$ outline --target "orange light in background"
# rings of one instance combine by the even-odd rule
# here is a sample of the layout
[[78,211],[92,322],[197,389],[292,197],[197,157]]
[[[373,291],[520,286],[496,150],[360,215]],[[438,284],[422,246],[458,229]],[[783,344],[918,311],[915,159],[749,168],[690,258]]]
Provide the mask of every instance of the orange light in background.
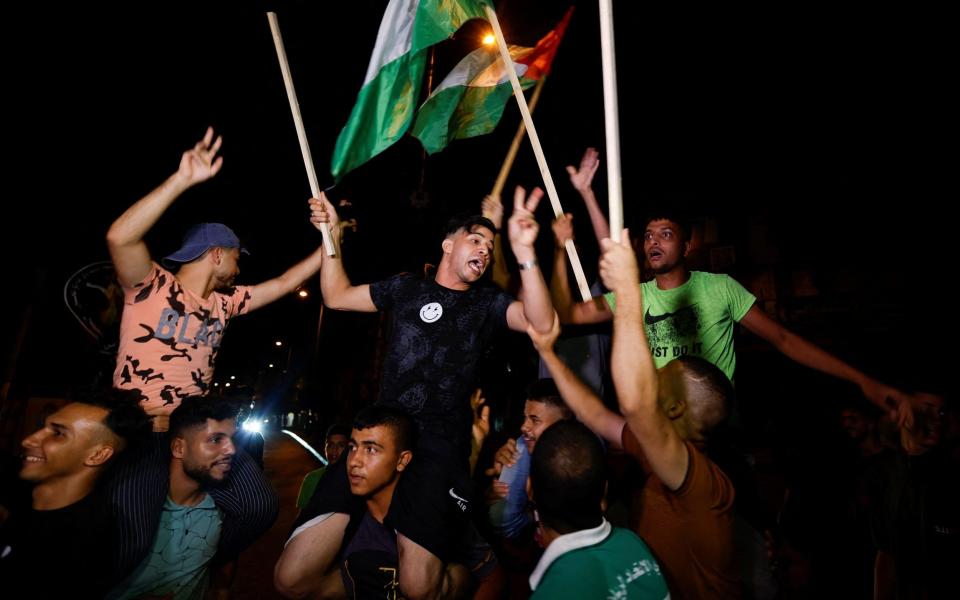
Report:
[[487,33],[482,39],[482,43],[487,46],[491,46],[495,44],[496,40],[493,34]]
[[304,289],[300,289],[302,290],[299,290],[298,294],[300,298],[307,298],[309,295],[308,291]]

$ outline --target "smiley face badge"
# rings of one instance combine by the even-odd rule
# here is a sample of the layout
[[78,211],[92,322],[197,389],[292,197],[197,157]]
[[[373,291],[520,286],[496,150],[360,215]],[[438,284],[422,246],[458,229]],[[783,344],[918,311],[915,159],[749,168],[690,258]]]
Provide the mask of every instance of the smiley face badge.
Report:
[[422,306],[419,313],[421,320],[428,324],[433,323],[440,319],[443,313],[442,306],[436,302],[432,302]]

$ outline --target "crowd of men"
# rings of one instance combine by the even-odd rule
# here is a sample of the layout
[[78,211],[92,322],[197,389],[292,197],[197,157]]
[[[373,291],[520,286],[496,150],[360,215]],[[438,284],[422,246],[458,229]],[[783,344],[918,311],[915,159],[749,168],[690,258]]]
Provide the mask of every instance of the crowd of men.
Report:
[[[107,232],[107,245],[125,296],[113,388],[79,393],[24,439],[19,478],[30,485],[29,501],[0,511],[0,577],[5,590],[39,589],[39,597],[186,598],[229,594],[239,554],[272,526],[280,509],[300,511],[272,573],[276,591],[290,598],[787,598],[829,595],[935,599],[952,593],[951,566],[960,564],[960,497],[956,407],[945,396],[896,390],[792,332],[764,312],[749,291],[730,276],[688,269],[691,226],[667,207],[646,219],[635,240],[626,229],[613,241],[591,186],[600,159],[592,148],[568,174],[586,207],[602,253],[597,272],[605,294],[578,304],[571,295],[563,249],[574,232],[569,214],[555,220],[552,272],[545,278],[534,247],[540,231],[535,214],[543,191],[516,189],[507,223],[499,197],[484,200],[484,214],[451,218],[440,243],[441,257],[429,276],[404,274],[364,285],[350,281],[341,254],[327,255],[322,246],[277,277],[255,285],[234,285],[244,248],[232,230],[217,222],[191,226],[178,250],[156,263],[143,238],[184,191],[215,176],[222,166],[221,141],[210,128],[163,183],[119,216]],[[287,295],[319,271],[325,306],[335,310],[386,313],[387,338],[378,399],[346,424],[332,424],[325,438],[326,467],[305,475],[296,506],[282,507],[259,462],[238,443],[236,403],[212,392],[216,358],[229,322]],[[756,509],[757,474],[732,441],[737,323],[801,365],[855,384],[860,396],[835,408],[855,446],[845,482],[822,481],[839,500],[822,516],[809,508],[812,485],[791,481],[776,520]],[[542,377],[527,388],[519,433],[488,452],[489,409],[478,410],[478,365],[486,350],[507,329],[524,334],[539,357]],[[308,201],[311,223],[340,240],[341,222],[324,194]],[[612,322],[612,339],[588,332],[561,338],[562,326]],[[497,286],[489,276],[500,240],[508,242],[516,269],[501,263]],[[832,567],[818,563],[818,545],[847,551]],[[641,265],[654,276],[641,282]]]

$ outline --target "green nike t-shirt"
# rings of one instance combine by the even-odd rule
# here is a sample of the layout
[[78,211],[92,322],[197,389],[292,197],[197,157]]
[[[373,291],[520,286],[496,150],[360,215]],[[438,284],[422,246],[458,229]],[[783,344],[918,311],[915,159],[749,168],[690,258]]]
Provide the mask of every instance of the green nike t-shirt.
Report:
[[[732,380],[736,364],[733,339],[733,326],[743,318],[756,301],[756,297],[728,275],[692,271],[687,282],[672,290],[659,290],[654,279],[641,284],[645,330],[656,367],[660,368],[675,358],[688,354],[701,357],[716,365]],[[617,307],[613,292],[603,295],[612,311]]]

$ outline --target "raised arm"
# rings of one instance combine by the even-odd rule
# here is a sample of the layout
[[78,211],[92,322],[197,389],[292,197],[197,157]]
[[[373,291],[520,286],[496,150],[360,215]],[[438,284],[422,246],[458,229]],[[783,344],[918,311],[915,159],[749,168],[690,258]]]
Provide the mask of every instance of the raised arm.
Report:
[[214,132],[211,126],[193,148],[183,153],[178,170],[159,186],[129,208],[111,225],[106,237],[109,251],[120,282],[129,287],[139,283],[150,272],[151,258],[143,237],[176,199],[187,189],[216,175],[222,166],[224,160],[216,155],[222,145],[222,138],[218,135],[214,141]]
[[494,240],[493,270],[492,277],[495,284],[506,292],[510,289],[510,274],[506,266],[503,250],[502,235],[503,207],[499,196],[489,195],[483,199],[481,206],[483,216],[491,220],[497,229]]
[[580,194],[588,211],[593,229],[597,240],[602,240],[610,237],[608,221],[600,208],[592,187],[592,181],[599,165],[599,155],[596,149],[591,147],[586,149],[578,168],[571,166],[566,167],[572,185]]
[[896,413],[900,405],[910,406],[909,396],[903,392],[876,380],[800,336],[790,331],[778,322],[766,315],[758,306],[754,304],[740,322],[744,327],[769,342],[778,350],[791,359],[803,365],[848,381],[859,386],[865,397],[885,412]]
[[322,265],[324,250],[322,243],[319,247],[307,257],[290,268],[280,276],[268,280],[254,286],[252,290],[250,305],[251,311],[266,305],[295,290],[305,281],[316,273]]
[[608,409],[596,395],[559,357],[553,349],[560,330],[559,320],[554,316],[553,325],[550,331],[541,334],[529,326],[527,332],[554,380],[562,398],[579,420],[614,447],[620,447],[622,433],[625,422],[623,417]]
[[[376,312],[376,307],[371,299],[369,285],[352,286],[343,266],[339,248],[336,256],[327,256],[322,251],[321,288],[324,302],[327,307],[337,310],[345,310],[361,312]],[[340,226],[339,219],[334,208],[322,191],[319,199],[311,198],[309,202],[311,209],[311,220],[319,231],[322,223],[328,223],[334,240],[340,240]]]
[[554,248],[553,269],[550,288],[551,297],[558,314],[561,324],[590,324],[608,321],[612,319],[612,312],[603,297],[596,297],[587,302],[580,302],[574,301],[571,292],[567,268],[567,256],[565,250],[565,241],[573,239],[574,232],[571,214],[565,214],[554,220],[552,227],[554,238]]
[[554,313],[549,292],[537,262],[534,245],[539,229],[534,213],[544,191],[536,187],[527,198],[523,187],[517,186],[515,191],[513,212],[508,224],[510,243],[520,269],[521,284],[523,289],[522,301],[511,304],[507,312],[507,321],[510,328],[516,331],[525,331],[528,323],[539,331],[546,331],[550,329]]
[[551,225],[554,239],[553,265],[550,286],[551,298],[559,319],[563,323],[570,323],[569,317],[573,303],[571,296],[571,292],[568,275],[565,248],[565,241],[574,239],[574,231],[571,214],[567,213],[556,218]]
[[620,244],[607,239],[601,241],[603,252],[600,269],[604,284],[616,294],[617,310],[614,318],[611,366],[613,379],[621,410],[631,431],[637,439],[653,472],[672,490],[678,489],[686,478],[689,456],[685,444],[665,414],[661,411],[658,401],[659,387],[657,374],[649,348],[642,321],[642,298],[638,283],[638,269],[635,255],[631,246],[628,231],[624,230]]
[[471,475],[475,470],[476,466],[484,441],[489,434],[490,430],[490,423],[489,419],[490,407],[484,405],[487,400],[483,397],[482,388],[476,388],[470,400],[473,417],[471,454],[469,460]]

